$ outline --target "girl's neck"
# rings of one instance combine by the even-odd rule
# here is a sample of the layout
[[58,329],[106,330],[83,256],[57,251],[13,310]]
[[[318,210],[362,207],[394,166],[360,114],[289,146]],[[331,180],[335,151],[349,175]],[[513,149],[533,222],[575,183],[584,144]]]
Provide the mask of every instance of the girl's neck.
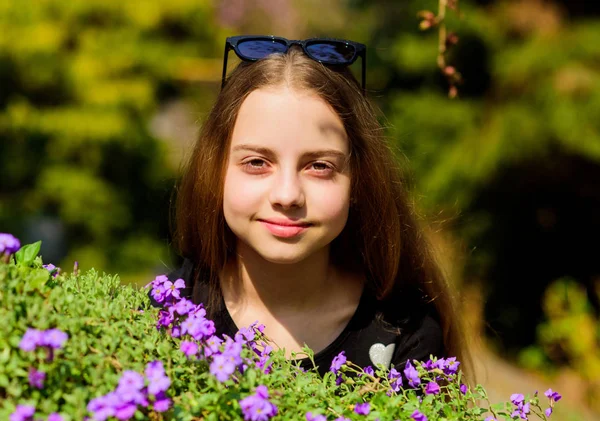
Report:
[[254,308],[265,309],[272,313],[283,314],[289,312],[301,312],[320,309],[327,303],[331,302],[332,296],[344,290],[351,291],[363,280],[356,276],[350,278],[332,265],[329,256],[329,247],[325,247],[320,251],[299,262],[291,264],[280,264],[267,261],[246,244],[240,241],[237,246],[237,256],[227,263],[220,276],[223,295],[229,307],[234,304],[236,308]]

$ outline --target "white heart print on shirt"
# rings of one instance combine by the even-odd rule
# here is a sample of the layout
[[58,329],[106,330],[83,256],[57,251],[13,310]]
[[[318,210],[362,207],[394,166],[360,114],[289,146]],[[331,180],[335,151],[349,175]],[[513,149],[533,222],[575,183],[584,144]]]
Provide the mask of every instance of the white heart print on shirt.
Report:
[[381,343],[375,343],[370,347],[369,351],[369,355],[370,359],[375,366],[382,364],[387,370],[390,366],[395,348],[395,344],[393,343],[386,346]]

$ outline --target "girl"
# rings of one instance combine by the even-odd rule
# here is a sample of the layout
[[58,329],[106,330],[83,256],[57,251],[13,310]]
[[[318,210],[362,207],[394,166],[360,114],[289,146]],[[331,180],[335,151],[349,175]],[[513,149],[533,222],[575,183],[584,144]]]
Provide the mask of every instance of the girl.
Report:
[[[401,171],[364,90],[365,46],[351,41],[317,38],[300,42],[274,37],[231,37],[226,42],[222,89],[203,126],[178,186],[175,207],[174,245],[184,259],[183,266],[168,275],[171,282],[182,277],[188,287],[185,292],[195,304],[203,302],[219,333],[233,337],[239,328],[257,321],[266,326],[265,333],[290,357],[306,344],[315,352],[315,361],[321,374],[329,370],[334,357],[344,350],[347,359],[363,367],[380,364],[402,370],[407,360],[454,356],[464,364],[468,360],[452,295],[410,204]],[[243,60],[225,82],[226,60],[230,48]],[[363,65],[362,89],[348,67],[360,54]],[[302,359],[303,366],[309,367],[309,359]]]

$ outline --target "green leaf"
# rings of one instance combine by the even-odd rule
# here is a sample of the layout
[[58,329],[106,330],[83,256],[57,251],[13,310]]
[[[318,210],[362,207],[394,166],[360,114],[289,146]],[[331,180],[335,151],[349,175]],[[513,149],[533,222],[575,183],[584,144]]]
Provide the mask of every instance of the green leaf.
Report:
[[29,280],[29,286],[34,289],[39,290],[43,287],[49,278],[50,273],[47,269],[36,269],[32,271]]
[[37,241],[37,242],[23,246],[20,250],[15,253],[15,256],[17,263],[26,266],[31,266],[39,252],[41,247],[41,241]]

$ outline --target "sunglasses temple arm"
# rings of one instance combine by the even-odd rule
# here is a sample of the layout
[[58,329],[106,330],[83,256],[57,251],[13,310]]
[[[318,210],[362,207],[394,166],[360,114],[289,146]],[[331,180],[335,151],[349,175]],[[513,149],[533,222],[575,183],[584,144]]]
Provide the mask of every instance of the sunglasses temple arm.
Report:
[[223,89],[226,75],[227,63],[228,54],[229,48],[229,44],[226,43],[225,48],[223,65],[222,82],[221,86],[221,90]]

